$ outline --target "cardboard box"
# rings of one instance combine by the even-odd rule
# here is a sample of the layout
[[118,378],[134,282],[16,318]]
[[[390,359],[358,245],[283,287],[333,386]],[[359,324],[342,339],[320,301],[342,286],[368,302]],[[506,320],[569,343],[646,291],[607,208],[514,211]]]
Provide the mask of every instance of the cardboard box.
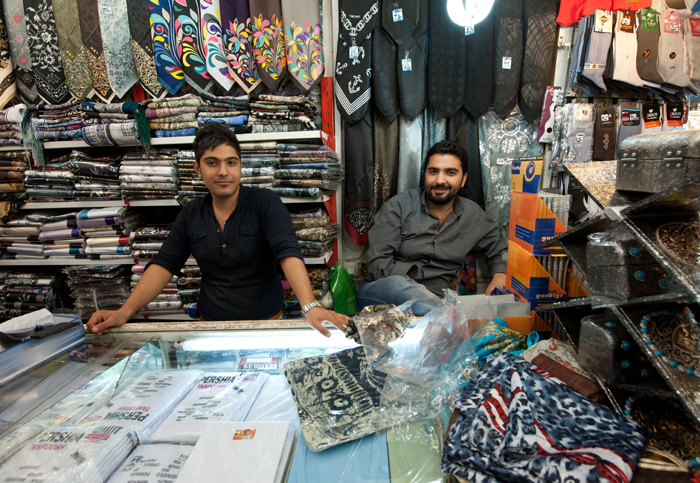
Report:
[[565,292],[554,280],[538,261],[534,255],[514,242],[509,241],[506,277],[506,283],[508,288],[530,304],[532,309],[540,305],[566,301],[567,297]]
[[543,166],[543,157],[527,157],[525,158],[516,158],[512,160],[511,189],[512,192],[523,192],[537,194],[539,188]]
[[511,192],[509,231],[509,241],[515,243],[535,255],[560,254],[564,253],[563,248],[559,246],[548,248],[539,248],[540,244],[566,231],[565,227],[536,193]]

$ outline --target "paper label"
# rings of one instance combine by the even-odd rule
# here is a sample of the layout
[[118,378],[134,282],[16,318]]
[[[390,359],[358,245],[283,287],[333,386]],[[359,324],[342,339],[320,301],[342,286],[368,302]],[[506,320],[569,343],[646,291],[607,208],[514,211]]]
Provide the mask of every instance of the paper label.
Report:
[[630,11],[620,11],[621,16],[620,25],[620,31],[628,33],[634,33],[635,18],[634,14]]
[[512,67],[512,57],[502,57],[502,69],[506,70],[510,70]]
[[612,128],[614,125],[614,115],[611,113],[607,112],[603,112],[601,113],[600,114],[600,126],[603,128]]
[[359,47],[357,46],[351,46],[349,49],[349,58],[352,59],[358,59],[359,57]]
[[622,125],[627,126],[639,126],[641,121],[641,116],[640,109],[624,109],[624,107],[621,111],[621,119]]
[[104,15],[112,15],[112,4],[103,2],[104,3],[100,3],[100,12]]
[[689,18],[690,28],[693,37],[694,36],[700,36],[700,19],[696,18]]
[[676,34],[680,33],[680,15],[678,11],[673,11],[667,15],[663,20],[663,31],[666,33]]
[[652,9],[646,9],[641,11],[641,28],[645,30],[656,31],[658,30],[658,15],[656,11]]
[[666,103],[666,122],[667,126],[678,127],[683,125],[683,103]]
[[236,429],[234,435],[233,440],[235,440],[254,439],[256,431],[255,429]]
[[239,360],[238,366],[238,370],[245,371],[276,370],[279,370],[279,357],[244,357]]
[[402,66],[402,71],[406,72],[407,71],[412,71],[412,63],[410,58],[405,58],[401,60]]
[[468,36],[474,34],[475,30],[475,28],[474,24],[470,24],[465,26],[465,36]]
[[662,126],[661,111],[660,107],[658,103],[649,103],[643,105],[643,117],[644,127],[648,129]]
[[595,21],[594,28],[596,32],[605,33],[612,33],[612,20],[613,16],[612,11],[606,10],[595,10]]
[[392,16],[393,22],[398,22],[403,21],[403,17],[402,8],[397,8],[393,10],[392,11]]

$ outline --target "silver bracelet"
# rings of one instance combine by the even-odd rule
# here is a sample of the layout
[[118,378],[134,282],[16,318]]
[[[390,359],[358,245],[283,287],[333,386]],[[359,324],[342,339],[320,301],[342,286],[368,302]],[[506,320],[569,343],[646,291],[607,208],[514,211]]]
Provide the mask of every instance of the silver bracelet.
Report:
[[317,300],[313,300],[305,305],[301,310],[303,315],[306,316],[308,312],[312,309],[316,307],[321,307],[321,305]]

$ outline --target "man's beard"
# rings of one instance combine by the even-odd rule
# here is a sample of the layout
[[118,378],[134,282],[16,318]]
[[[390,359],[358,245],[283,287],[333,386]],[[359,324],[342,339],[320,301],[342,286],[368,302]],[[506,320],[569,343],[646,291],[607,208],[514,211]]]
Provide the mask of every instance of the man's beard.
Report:
[[[452,202],[459,192],[459,188],[452,188],[447,185],[430,186],[426,191],[426,196],[428,200],[435,204],[439,205],[443,205]],[[441,197],[437,197],[434,195],[432,190],[437,188],[450,190]]]

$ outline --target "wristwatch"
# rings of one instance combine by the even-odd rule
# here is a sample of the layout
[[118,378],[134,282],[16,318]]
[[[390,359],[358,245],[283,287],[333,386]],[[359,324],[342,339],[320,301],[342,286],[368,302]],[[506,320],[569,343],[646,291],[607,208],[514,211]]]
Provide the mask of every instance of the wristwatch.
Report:
[[306,316],[307,313],[312,309],[316,307],[321,307],[321,305],[317,300],[313,300],[305,305],[301,310],[303,315]]

